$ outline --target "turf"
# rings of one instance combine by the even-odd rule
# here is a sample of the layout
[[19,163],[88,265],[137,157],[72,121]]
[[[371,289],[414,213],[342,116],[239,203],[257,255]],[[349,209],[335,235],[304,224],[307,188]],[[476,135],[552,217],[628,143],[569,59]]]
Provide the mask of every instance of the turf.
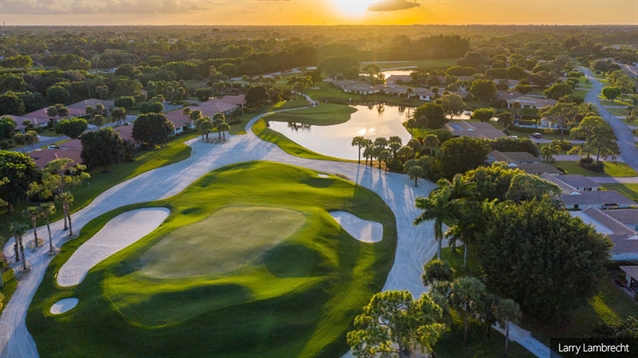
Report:
[[625,163],[615,162],[604,162],[604,173],[591,171],[581,167],[577,161],[556,161],[555,164],[565,170],[567,174],[577,174],[594,177],[605,177],[609,176],[614,177],[632,177],[638,175],[635,171]]
[[[297,231],[305,224],[306,219],[301,213],[289,209],[248,206],[238,206],[234,207],[224,207],[202,221],[178,229],[163,238],[140,257],[141,272],[157,278],[184,277],[228,272],[249,263],[271,248]],[[223,223],[224,230],[209,230]]]
[[295,111],[275,113],[267,116],[266,119],[270,121],[293,122],[302,124],[319,125],[334,125],[343,123],[348,121],[352,113],[356,112],[355,108],[349,106],[337,104],[321,104],[323,105]]
[[[392,212],[377,195],[338,177],[319,178],[316,172],[301,168],[266,162],[251,162],[232,165],[209,173],[177,195],[164,201],[128,206],[100,216],[86,225],[78,238],[64,245],[60,254],[51,263],[29,309],[26,322],[42,356],[62,357],[75,356],[133,357],[148,356],[167,357],[202,356],[245,357],[332,357],[343,355],[348,349],[345,339],[354,319],[373,294],[381,289],[393,262],[396,243],[396,224]],[[275,207],[301,213],[306,219],[305,226],[260,256],[232,271],[201,276],[160,279],[147,276],[140,269],[140,258],[165,238],[181,228],[204,221],[217,211],[239,206],[263,208]],[[124,211],[148,206],[163,206],[171,209],[171,215],[158,230],[94,267],[79,286],[61,289],[55,283],[56,273],[77,247],[92,236],[112,218]],[[383,241],[373,244],[363,243],[351,237],[331,218],[329,211],[346,210],[361,218],[383,223]],[[48,313],[52,304],[65,297],[77,297],[80,301],[76,308],[58,317]],[[217,220],[206,229],[209,234],[230,229],[226,222]],[[193,250],[200,250],[202,246],[187,245]]]
[[638,183],[632,184],[602,184],[603,188],[607,190],[614,190],[638,202]]

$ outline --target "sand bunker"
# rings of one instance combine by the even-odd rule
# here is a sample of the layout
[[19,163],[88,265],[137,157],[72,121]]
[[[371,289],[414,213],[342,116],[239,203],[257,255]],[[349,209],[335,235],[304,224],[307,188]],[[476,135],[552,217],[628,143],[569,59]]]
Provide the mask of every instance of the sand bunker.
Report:
[[381,241],[383,236],[383,225],[377,222],[369,221],[361,219],[350,213],[342,211],[336,211],[330,213],[333,218],[352,236],[359,241],[372,243]]
[[329,178],[329,175],[321,173],[316,175],[319,177],[324,178]]
[[57,281],[60,286],[66,287],[79,284],[91,268],[110,256],[136,242],[156,229],[168,216],[171,212],[166,208],[144,208],[123,213],[110,220],[98,233],[78,248],[60,270],[57,276]]
[[66,312],[72,309],[78,304],[79,300],[76,298],[67,298],[61,300],[57,302],[51,307],[50,312],[53,314],[61,314]]

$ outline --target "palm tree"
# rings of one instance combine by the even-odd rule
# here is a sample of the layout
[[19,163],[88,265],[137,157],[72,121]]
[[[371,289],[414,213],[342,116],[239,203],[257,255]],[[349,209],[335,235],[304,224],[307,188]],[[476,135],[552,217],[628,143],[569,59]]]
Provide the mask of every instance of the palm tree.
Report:
[[[223,113],[219,113],[218,111],[212,118],[213,124],[214,126],[218,126],[221,122],[225,122],[226,118]],[[221,133],[218,129],[218,138],[221,139]]]
[[72,226],[72,222],[70,212],[70,207],[74,200],[74,196],[70,192],[66,191],[57,195],[57,199],[61,205],[66,219],[65,221],[68,220],[68,226],[69,232],[68,236],[73,236]]
[[406,90],[406,96],[408,99],[414,94],[414,90],[410,87],[409,86]]
[[479,308],[480,300],[486,290],[484,284],[474,277],[466,276],[465,277],[459,278],[452,282],[450,289],[451,289],[449,298],[450,306],[464,313],[464,339],[463,344],[467,347],[467,341],[469,321],[469,317],[475,315]]
[[111,117],[113,122],[117,121],[119,126],[120,125],[122,121],[126,119],[127,113],[126,109],[123,107],[116,107],[118,108],[114,108],[111,112]]
[[11,234],[15,237],[15,242],[16,242],[14,246],[16,254],[16,261],[22,261],[22,266],[24,271],[27,271],[26,261],[23,243],[23,235],[27,232],[28,228],[26,224],[14,221],[11,225],[9,229]]
[[204,140],[204,135],[205,137],[206,142],[210,142],[208,136],[214,127],[212,120],[210,117],[203,117],[199,119],[198,119],[196,123],[196,128],[202,131],[202,140]]
[[355,136],[352,141],[351,145],[353,146],[357,146],[358,148],[358,162],[360,165],[361,151],[362,147],[366,146],[365,145],[365,138],[361,136]]
[[363,152],[363,155],[365,159],[365,163],[367,166],[368,162],[368,159],[370,159],[370,163],[372,163],[373,151],[373,147],[370,145],[366,145]]
[[443,231],[442,226],[444,222],[450,222],[454,220],[457,209],[457,205],[456,200],[451,200],[452,189],[446,185],[446,182],[440,180],[437,184],[441,187],[431,192],[427,198],[423,197],[418,197],[415,203],[416,207],[424,212],[414,220],[414,226],[426,221],[434,220],[434,232],[438,245],[437,254],[437,258],[441,259],[441,254],[443,235]]
[[385,149],[381,151],[378,156],[380,166],[382,160],[385,164],[385,172],[387,175],[388,169],[388,163],[391,158],[392,160],[392,154],[390,150]]
[[[199,119],[203,117],[201,110],[194,110],[189,113],[188,116],[192,123],[193,124],[195,124]],[[191,126],[192,128],[192,125]]]
[[99,114],[103,115],[106,114],[106,110],[103,104],[101,103],[97,103],[94,110],[94,114]]
[[56,124],[55,117],[58,116],[58,108],[54,106],[51,106],[46,109],[46,113],[47,115],[50,119],[54,126]]
[[41,214],[39,208],[36,206],[31,206],[24,210],[23,215],[24,216],[30,219],[32,224],[33,229],[34,241],[34,246],[38,248],[38,240],[36,228],[37,228],[37,220],[38,218]]
[[40,203],[39,209],[41,213],[41,214],[45,219],[48,232],[49,241],[50,247],[50,253],[53,254],[54,250],[52,242],[52,238],[50,226],[49,216],[55,214],[55,205],[50,202]]
[[505,129],[506,129],[513,123],[514,119],[511,113],[507,112],[502,112],[497,115],[498,119],[497,118],[497,123],[503,127]]
[[88,105],[87,105],[85,109],[85,112],[91,119],[95,113],[95,109],[92,106]]
[[520,307],[517,303],[510,299],[502,299],[496,308],[496,318],[499,323],[505,330],[505,349],[503,357],[507,357],[507,353],[509,340],[509,335],[510,321],[516,321],[520,319],[521,315]]
[[518,123],[518,121],[520,118],[520,111],[522,107],[522,104],[519,102],[514,102],[512,106],[512,108],[516,110],[516,123]]
[[231,127],[224,121],[223,121],[217,125],[218,132],[221,132],[223,139],[224,142],[226,140],[225,133],[229,131],[230,131]]
[[434,150],[438,148],[440,144],[440,141],[437,136],[432,134],[427,134],[423,139],[423,147],[427,148],[430,152],[430,156],[434,155]]
[[105,124],[105,120],[104,116],[100,114],[96,114],[93,118],[93,124],[97,126],[99,130],[100,127]]
[[191,115],[192,109],[189,107],[184,107],[182,110],[182,114],[190,118],[190,113]]
[[559,144],[553,142],[545,146],[541,147],[541,156],[543,160],[549,162],[553,162],[553,156],[559,154],[561,148]]
[[414,159],[408,159],[404,164],[404,171],[406,172],[410,179],[414,179],[415,183],[415,187],[418,187],[418,178],[424,176],[425,172],[423,168],[419,165],[418,161]]

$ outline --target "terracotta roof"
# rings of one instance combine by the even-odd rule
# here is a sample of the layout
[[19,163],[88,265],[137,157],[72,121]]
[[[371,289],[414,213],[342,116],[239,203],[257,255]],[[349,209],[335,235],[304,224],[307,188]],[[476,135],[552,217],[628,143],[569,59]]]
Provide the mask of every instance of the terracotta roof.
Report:
[[135,141],[132,135],[133,125],[123,125],[121,126],[113,127],[113,130],[118,133],[123,140],[128,140],[132,142],[136,142]]
[[42,125],[48,123],[49,119],[31,118],[24,116],[6,115],[2,115],[1,117],[7,116],[13,118],[17,125],[16,129],[21,129],[26,128],[23,124],[24,120],[29,120],[33,126],[35,126]]
[[452,133],[453,136],[465,136],[478,138],[491,139],[495,139],[501,137],[507,137],[504,133],[488,123],[476,122],[454,121],[445,124],[445,128]]
[[67,106],[67,108],[80,109],[84,111],[85,111],[86,107],[90,106],[94,107],[99,103],[103,104],[105,108],[114,108],[114,101],[112,100],[86,99],[88,100],[81,101]]
[[[182,110],[176,110],[165,114],[167,118],[175,127],[175,128],[179,128],[188,125],[190,125],[191,122],[189,118],[180,111]],[[203,113],[204,117],[208,115]],[[197,107],[196,108],[201,110],[201,108]]]
[[638,280],[638,266],[620,266],[619,268],[624,272],[634,279],[637,280]]
[[[22,116],[30,120],[35,119],[43,119],[47,121],[48,121],[50,117],[46,114],[46,108],[43,108],[36,111],[28,113]],[[80,109],[78,108],[71,108],[67,107],[69,111],[68,119],[69,118],[78,117],[86,114],[85,112],[85,108]],[[60,117],[56,117],[57,120]]]
[[244,93],[236,96],[224,96],[218,100],[223,101],[231,104],[240,105],[246,105],[247,103]]
[[638,223],[638,209],[619,209],[615,210],[609,210],[605,213],[627,226],[631,228],[635,228]]
[[386,83],[395,83],[398,81],[407,82],[411,82],[412,80],[411,76],[409,75],[390,75],[390,76],[386,78]]
[[613,190],[607,190],[603,191],[593,191],[581,192],[577,195],[563,195],[559,198],[568,206],[577,205],[601,205],[605,204],[632,205],[636,204],[636,202]]
[[51,161],[57,159],[64,158],[68,158],[72,159],[76,163],[82,163],[81,154],[81,149],[79,150],[74,148],[70,149],[64,149],[45,149],[29,153],[29,156],[34,159],[37,166],[42,169]]
[[72,139],[65,142],[59,144],[59,147],[63,149],[73,149],[82,150],[83,147],[82,146],[81,140],[77,139]]

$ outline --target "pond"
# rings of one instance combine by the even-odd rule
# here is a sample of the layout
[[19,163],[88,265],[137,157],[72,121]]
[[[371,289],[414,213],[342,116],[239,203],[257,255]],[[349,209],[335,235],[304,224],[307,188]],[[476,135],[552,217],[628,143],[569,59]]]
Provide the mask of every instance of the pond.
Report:
[[353,113],[348,121],[342,124],[327,126],[308,125],[289,122],[281,122],[269,121],[270,128],[281,133],[298,144],[315,152],[325,155],[339,158],[356,160],[358,156],[358,148],[351,145],[352,138],[356,136],[362,136],[373,140],[378,137],[400,136],[404,145],[410,140],[411,136],[402,123],[408,120],[408,116],[414,109],[380,104],[369,106],[360,105],[352,106],[358,110]]

